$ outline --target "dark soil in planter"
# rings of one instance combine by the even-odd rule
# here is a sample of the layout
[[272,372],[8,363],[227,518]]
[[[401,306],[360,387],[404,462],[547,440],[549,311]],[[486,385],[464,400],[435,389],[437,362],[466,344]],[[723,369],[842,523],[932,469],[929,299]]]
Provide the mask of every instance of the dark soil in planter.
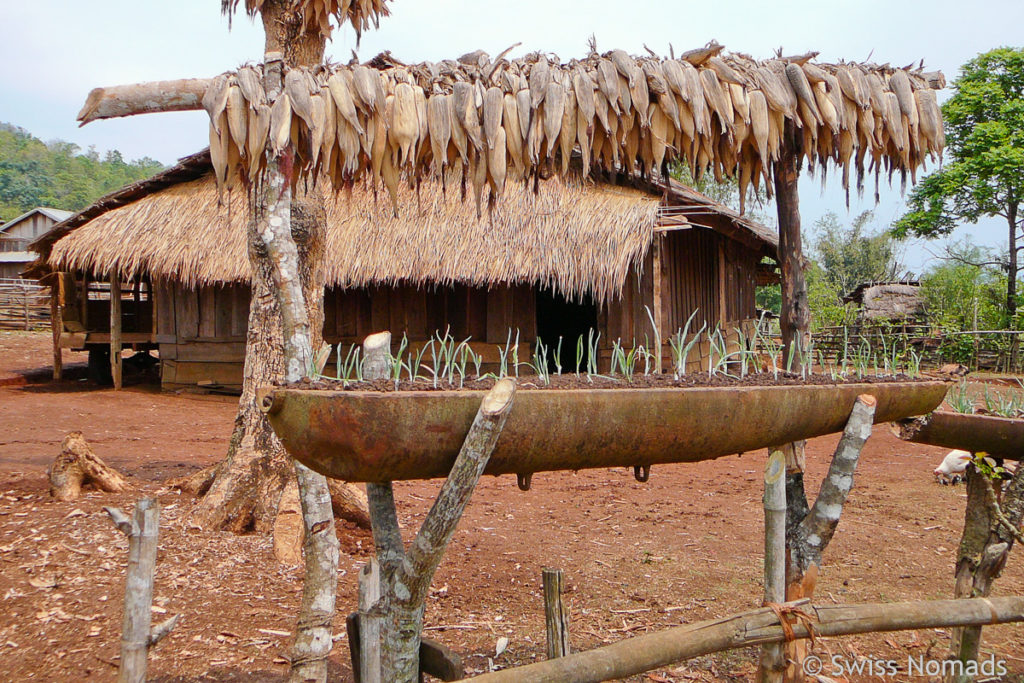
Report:
[[[779,373],[778,378],[772,373],[753,373],[741,379],[720,374],[710,376],[706,373],[686,374],[677,379],[671,374],[638,374],[628,381],[620,376],[612,377],[569,374],[550,375],[547,385],[537,375],[523,375],[516,379],[519,390],[602,390],[632,388],[696,388],[719,387],[825,385],[858,384],[928,381],[929,377],[912,378],[906,375],[850,377],[833,379],[830,375],[812,374],[804,378],[794,373]],[[345,382],[328,378],[309,380],[283,385],[288,388],[327,390],[392,392],[399,391],[484,390],[490,389],[496,381],[492,376],[480,379],[468,378],[462,383],[457,377],[453,383],[439,378],[435,386],[432,379],[412,381],[401,380],[396,387],[394,380],[356,381]]]

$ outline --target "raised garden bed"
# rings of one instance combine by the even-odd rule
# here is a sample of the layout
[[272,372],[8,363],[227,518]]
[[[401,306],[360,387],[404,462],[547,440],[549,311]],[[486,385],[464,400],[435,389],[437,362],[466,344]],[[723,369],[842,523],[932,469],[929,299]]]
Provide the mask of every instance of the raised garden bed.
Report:
[[[869,394],[877,398],[876,424],[932,412],[944,398],[949,384],[943,381],[900,379],[840,382],[822,376],[805,381],[794,375],[777,384],[771,374],[763,373],[739,381],[727,377],[648,375],[634,377],[632,382],[552,374],[550,387],[534,376],[521,377],[514,407],[485,472],[495,474],[513,473],[526,476],[543,471],[624,466],[644,467],[664,463],[701,461],[842,431],[857,395]],[[337,388],[340,383],[322,380],[304,385],[274,388],[264,397],[264,411],[290,454],[314,470],[350,482],[446,477],[489,384],[466,382],[463,390],[403,383],[384,381]],[[569,380],[584,386],[560,388],[558,383]]]

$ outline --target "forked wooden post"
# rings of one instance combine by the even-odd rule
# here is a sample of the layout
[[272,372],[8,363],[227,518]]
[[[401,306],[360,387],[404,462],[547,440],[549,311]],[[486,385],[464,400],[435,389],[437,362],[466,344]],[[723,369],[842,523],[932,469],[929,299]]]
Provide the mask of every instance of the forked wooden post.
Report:
[[[447,546],[492,453],[512,407],[516,389],[514,380],[504,379],[497,382],[484,398],[452,468],[425,520],[406,553],[398,525],[391,481],[367,484],[367,494],[374,538],[380,569],[381,598],[376,611],[383,613],[380,629],[381,679],[390,683],[413,683],[419,679],[421,669],[420,654],[423,612],[431,581]],[[390,332],[370,335],[364,342],[364,379],[377,378],[390,367]]]
[[543,568],[542,575],[547,641],[547,659],[552,659],[565,656],[570,653],[569,634],[569,622],[568,611],[564,603],[563,592],[563,573],[561,569]]
[[[772,450],[765,465],[763,502],[765,517],[764,595],[764,605],[785,603],[786,500],[785,481],[786,461],[785,454],[780,450]],[[760,681],[775,683],[782,681],[786,666],[784,645],[776,643],[764,645],[761,652],[759,675]]]
[[120,390],[122,386],[122,362],[121,353],[122,347],[121,298],[120,275],[115,272],[110,275],[110,361],[113,384],[115,390]]
[[129,548],[120,654],[119,683],[143,683],[146,679],[147,660],[148,650],[171,631],[178,619],[178,614],[151,629],[151,610],[154,575],[158,542],[160,505],[154,498],[143,498],[136,505],[133,515],[129,517],[119,509],[108,507],[104,508],[120,531],[128,538]]

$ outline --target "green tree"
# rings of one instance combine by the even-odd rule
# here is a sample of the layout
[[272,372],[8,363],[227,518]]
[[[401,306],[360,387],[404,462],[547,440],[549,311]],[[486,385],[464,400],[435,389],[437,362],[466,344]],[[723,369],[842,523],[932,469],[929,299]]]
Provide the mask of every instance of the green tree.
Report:
[[1017,281],[1021,234],[1020,204],[1024,195],[1024,49],[999,48],[980,55],[965,64],[953,86],[954,94],[942,107],[950,160],[941,169],[927,176],[910,194],[908,212],[894,224],[893,233],[898,236],[914,235],[928,237],[946,236],[961,222],[975,223],[981,217],[1002,217],[1007,221],[1008,250],[1000,264],[1006,275],[1006,286],[1003,296],[1003,326],[1014,326],[1017,309]]
[[835,212],[827,213],[815,222],[811,254],[823,271],[822,275],[843,295],[849,292],[861,283],[896,279],[902,267],[896,256],[896,239],[886,231],[869,232],[868,228],[874,218],[874,211],[865,211],[855,217],[849,227],[842,226]]
[[48,206],[70,210],[82,209],[103,195],[162,170],[162,164],[148,158],[126,162],[120,152],[111,149],[102,159],[93,147],[83,155],[79,147],[67,141],[57,140],[45,143],[21,128],[0,122],[0,220],[8,220],[37,206]]

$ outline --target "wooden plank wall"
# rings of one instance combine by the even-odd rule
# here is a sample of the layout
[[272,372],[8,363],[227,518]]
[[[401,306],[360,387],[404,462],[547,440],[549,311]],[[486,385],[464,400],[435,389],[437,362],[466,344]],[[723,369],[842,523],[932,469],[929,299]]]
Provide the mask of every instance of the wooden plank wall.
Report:
[[211,385],[240,389],[242,381],[250,294],[248,286],[239,284],[205,287],[197,289],[185,288],[181,284],[159,281],[155,284],[156,340],[160,346],[162,385],[165,389]]
[[521,340],[532,342],[536,336],[536,304],[534,290],[529,286],[499,287],[489,289],[456,285],[446,288],[428,288],[405,285],[392,287],[376,287],[360,290],[328,289],[325,294],[324,340],[333,343],[359,343],[370,334],[388,329],[397,342],[405,333],[411,341],[426,340],[450,327],[450,334],[459,340],[471,337],[474,341],[501,344],[506,343],[509,330],[519,330]]

